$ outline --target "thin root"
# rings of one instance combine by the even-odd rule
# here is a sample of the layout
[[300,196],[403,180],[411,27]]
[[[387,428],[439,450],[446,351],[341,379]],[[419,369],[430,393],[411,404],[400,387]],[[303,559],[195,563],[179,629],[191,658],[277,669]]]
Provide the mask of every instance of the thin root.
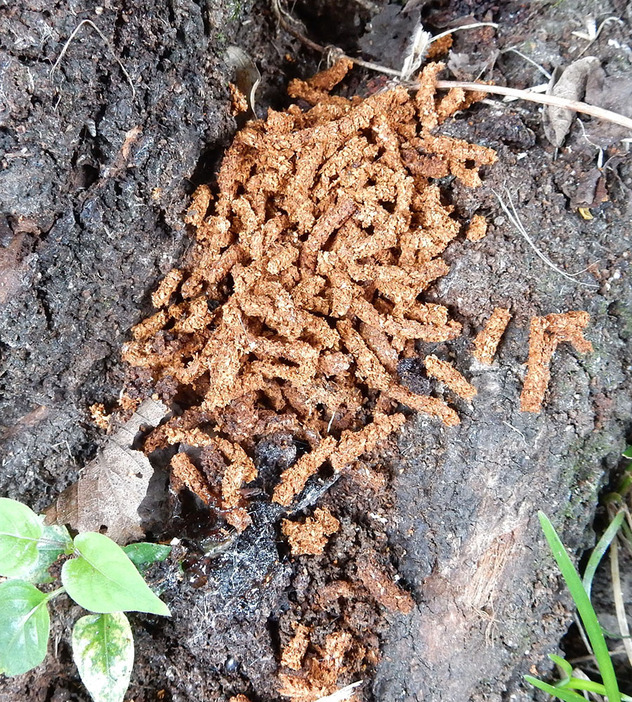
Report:
[[543,262],[553,270],[575,284],[590,288],[598,288],[599,286],[593,283],[587,283],[577,280],[576,274],[570,274],[561,269],[557,266],[543,253],[540,250],[528,234],[517,213],[509,191],[505,189],[506,196],[511,208],[511,211],[505,202],[497,192],[493,191],[501,207],[515,228],[523,237]]
[[97,32],[109,49],[124,75],[132,90],[132,99],[135,99],[136,91],[133,82],[129,74],[120,60],[116,55],[113,47],[111,43],[95,23],[88,19],[83,19],[73,31],[65,43],[60,54],[51,69],[49,75],[51,79],[67,51],[71,43],[84,25],[89,25]]

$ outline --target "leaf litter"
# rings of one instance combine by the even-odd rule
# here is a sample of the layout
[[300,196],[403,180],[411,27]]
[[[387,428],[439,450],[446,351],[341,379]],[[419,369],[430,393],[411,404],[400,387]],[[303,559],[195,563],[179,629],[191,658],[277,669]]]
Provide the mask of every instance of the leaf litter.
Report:
[[132,449],[136,435],[144,427],[156,427],[169,411],[162,403],[154,400],[146,400],[126,423],[113,433],[95,459],[86,466],[79,480],[73,484],[58,496],[54,504],[45,511],[47,524],[67,525],[80,532],[106,530],[109,537],[118,543],[126,543],[142,539],[145,535],[139,508],[147,496],[150,482],[154,474],[154,468],[143,451]]

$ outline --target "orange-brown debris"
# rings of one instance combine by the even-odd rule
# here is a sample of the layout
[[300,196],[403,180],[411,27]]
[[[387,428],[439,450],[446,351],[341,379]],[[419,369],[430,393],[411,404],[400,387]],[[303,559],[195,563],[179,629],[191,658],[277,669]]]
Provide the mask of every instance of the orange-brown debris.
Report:
[[498,345],[507,326],[512,316],[507,308],[496,307],[484,327],[475,338],[474,342],[474,349],[472,354],[479,362],[487,365],[491,365],[497,350]]
[[240,446],[223,439],[217,439],[216,443],[219,449],[221,450],[231,463],[224,475],[222,483],[222,490],[223,508],[228,509],[237,507],[241,498],[240,490],[243,485],[252,481],[257,477],[258,472],[252,460]]
[[177,289],[183,277],[183,272],[178,269],[172,269],[163,279],[159,285],[158,289],[152,294],[152,303],[155,308],[161,308],[167,306],[173,294]]
[[415,341],[444,342],[459,336],[462,326],[450,318],[446,308],[423,300],[426,289],[450,268],[440,256],[463,228],[434,179],[451,175],[474,187],[480,183],[478,169],[495,161],[493,150],[427,131],[461,105],[464,97],[455,93],[438,100],[435,87],[439,63],[424,68],[419,90],[412,95],[402,86],[361,99],[337,97],[328,93],[348,72],[352,63],[343,61],[308,81],[293,81],[288,92],[314,107],[303,110],[295,104],[285,112],[269,111],[266,119],[247,122],[225,154],[215,187],[201,186],[194,194],[185,220],[195,232],[196,242],[181,267],[169,272],[152,297],[157,311],[133,330],[133,339],[124,348],[124,359],[150,374],[164,401],[185,400],[185,413],[156,428],[146,440],[146,450],[179,443],[201,448],[218,446],[229,464],[222,477],[222,505],[242,527],[248,521],[240,488],[256,475],[250,458],[256,442],[269,432],[288,430],[308,444],[310,450],[281,476],[272,499],[288,506],[326,461],[341,471],[401,425],[404,417],[394,412],[396,402],[439,418],[450,427],[458,423],[458,415],[440,399],[415,394],[398,384],[398,361],[415,354]]
[[239,695],[233,696],[229,699],[229,702],[250,702],[249,698],[246,696],[242,694],[237,694]]
[[111,415],[108,414],[103,403],[95,403],[89,407],[90,414],[96,426],[105,431],[107,431],[110,425],[110,419]]
[[478,241],[485,237],[487,233],[487,222],[484,216],[476,214],[472,218],[466,232],[466,238],[470,241]]
[[341,438],[338,446],[330,457],[330,462],[335,471],[340,471],[362,455],[373,450],[377,444],[399,428],[405,421],[405,416],[401,414],[386,415],[381,413],[376,413],[373,421],[356,433],[348,430],[342,432]]
[[317,508],[314,513],[314,517],[309,517],[302,523],[283,519],[282,526],[282,532],[290,544],[292,555],[321,555],[330,536],[338,531],[340,527],[340,523],[327,508]]
[[589,322],[590,318],[587,312],[581,311],[572,311],[564,314],[551,314],[545,317],[533,317],[530,324],[529,353],[527,365],[528,370],[521,395],[521,411],[536,413],[540,412],[550,377],[550,362],[559,343],[564,342],[569,342],[581,353],[592,351],[592,345],[583,335],[583,330]]
[[294,635],[290,641],[283,649],[281,655],[281,666],[297,671],[301,669],[306,652],[309,645],[309,637],[310,631],[308,627],[302,624],[297,624]]
[[314,450],[302,457],[282,475],[281,481],[274,490],[273,500],[283,505],[289,505],[293,499],[303,488],[308,479],[317,472],[322,465],[336,449],[337,441],[332,437],[325,437]]
[[425,413],[440,418],[446,426],[456,426],[461,423],[458,414],[446,402],[439,398],[423,395],[418,395],[403,387],[397,387],[390,390],[388,394],[393,399],[411,408]]
[[447,53],[452,46],[453,42],[453,35],[448,34],[431,43],[426,54],[426,59],[431,61]]
[[231,102],[231,114],[235,116],[248,110],[248,101],[246,97],[237,86],[230,82],[228,85]]
[[435,355],[430,355],[425,358],[424,362],[428,375],[435,378],[444,384],[455,393],[464,399],[471,401],[477,393],[476,388],[470,384],[454,366],[448,362],[438,359]]
[[387,573],[369,558],[365,558],[358,563],[358,578],[362,584],[375,599],[383,606],[392,611],[396,611],[408,614],[414,608],[414,601],[409,593],[400,588]]
[[208,488],[207,482],[198,468],[192,462],[188,455],[184,451],[174,455],[171,460],[171,487],[177,492],[185,487],[195,494],[207,505],[213,503],[213,497]]
[[339,689],[338,679],[347,672],[346,659],[354,643],[351,636],[348,632],[340,631],[327,635],[324,646],[316,647],[316,653],[312,655],[308,654],[302,670],[298,673],[287,674],[282,672],[279,677],[281,684],[278,694],[288,698],[293,702],[310,702],[332,694]]

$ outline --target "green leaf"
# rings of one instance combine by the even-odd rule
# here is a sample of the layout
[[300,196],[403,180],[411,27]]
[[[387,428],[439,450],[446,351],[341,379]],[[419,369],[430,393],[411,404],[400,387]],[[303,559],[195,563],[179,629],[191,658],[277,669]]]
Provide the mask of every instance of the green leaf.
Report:
[[0,575],[8,577],[19,578],[33,568],[38,558],[37,543],[43,532],[43,528],[39,517],[24,504],[7,498],[0,498]]
[[157,562],[165,560],[169,555],[171,551],[171,546],[145,542],[129,544],[122,549],[137,568],[141,571],[150,565]]
[[533,686],[549,693],[550,695],[566,702],[586,702],[584,697],[570,690],[559,689],[527,674],[524,679]]
[[48,596],[29,583],[18,580],[11,580],[0,584],[0,671],[10,676],[22,674],[40,664],[46,656],[50,625],[50,619],[47,607]]
[[73,657],[82,681],[95,702],[123,702],[129,684],[134,658],[134,645],[132,631],[127,617],[121,612],[109,614],[88,615],[81,618],[75,623],[72,634],[72,645]]
[[609,702],[620,702],[621,697],[609,652],[600,626],[596,615],[584,586],[571,560],[548,517],[541,510],[538,515],[545,536],[574,601],[592,647],[607,694]]
[[170,609],[151,590],[121,547],[106,536],[95,532],[88,532],[79,535],[74,539],[75,550],[79,557],[66,561],[62,567],[61,580],[69,596],[87,610],[99,613],[109,613],[121,611],[137,611],[170,616]]
[[622,456],[626,458],[628,458],[632,459],[632,446],[628,446],[623,452]]
[[549,659],[553,661],[556,665],[562,677],[556,684],[556,687],[564,687],[572,677],[572,665],[567,661],[563,658],[554,654],[549,654]]
[[44,526],[42,535],[37,544],[37,552],[38,556],[37,560],[30,569],[24,571],[21,578],[34,584],[52,583],[53,579],[48,572],[49,567],[62,555],[72,553],[73,549],[73,542],[65,526],[50,525],[52,526]]
[[591,597],[592,582],[598,566],[612,541],[616,536],[620,528],[625,517],[625,510],[621,509],[616,515],[600,539],[590,555],[582,580],[584,588],[588,596]]
[[[44,525],[42,534],[38,542],[38,546],[39,550],[56,551],[60,553],[72,554],[73,550],[73,540],[69,533],[67,527],[53,524],[51,525]],[[40,515],[40,519],[44,519],[44,515]]]

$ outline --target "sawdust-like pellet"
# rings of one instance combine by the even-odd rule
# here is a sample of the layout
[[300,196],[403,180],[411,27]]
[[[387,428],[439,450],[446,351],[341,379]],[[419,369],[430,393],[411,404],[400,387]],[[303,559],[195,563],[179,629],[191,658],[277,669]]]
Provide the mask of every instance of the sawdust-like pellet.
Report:
[[309,478],[316,473],[336,448],[338,442],[332,437],[325,437],[313,451],[304,455],[292,466],[285,471],[281,477],[281,481],[276,487],[273,494],[273,501],[285,506],[289,505],[296,495],[301,492]]
[[381,440],[383,440],[399,428],[405,421],[404,414],[394,414],[389,416],[381,413],[376,414],[373,421],[357,432],[347,431],[343,432],[339,443],[329,460],[334,470],[341,471],[362,455],[373,450]]
[[390,610],[407,614],[411,612],[415,604],[410,594],[397,585],[387,573],[368,557],[359,561],[357,567],[357,578],[367,590],[381,605]]
[[233,83],[229,83],[228,85],[231,104],[231,114],[234,116],[248,111],[249,107],[246,95]]
[[412,392],[406,388],[399,386],[394,386],[388,390],[389,397],[412,409],[440,418],[446,426],[456,426],[461,423],[458,414],[442,399],[426,395],[419,395]]
[[228,441],[224,439],[216,439],[215,441],[217,446],[231,463],[226,470],[222,482],[222,499],[224,508],[229,509],[237,507],[241,499],[241,491],[242,486],[254,480],[257,476],[258,472],[252,460],[246,453],[242,447],[237,444]]
[[306,518],[304,522],[296,522],[288,520],[282,520],[282,532],[287,539],[293,556],[304,555],[321,555],[327,543],[330,536],[339,530],[340,524],[327,508],[316,508],[313,517]]
[[287,645],[282,649],[281,656],[281,666],[297,671],[302,668],[303,660],[309,645],[309,639],[310,629],[303,624],[297,624],[294,635]]
[[208,484],[201,472],[193,463],[186,453],[181,452],[174,455],[171,460],[171,485],[174,491],[178,492],[186,487],[193,493],[199,497],[205,504],[209,505],[214,503],[214,499],[212,494],[209,489]]
[[511,318],[511,315],[508,309],[496,307],[487,321],[484,327],[478,334],[473,342],[474,348],[472,354],[479,362],[487,365],[491,365],[495,356],[500,341]]
[[450,363],[439,359],[433,355],[429,355],[424,360],[424,364],[428,375],[438,380],[462,398],[471,401],[477,393],[476,388],[468,382],[458,370]]
[[477,390],[473,385],[466,380],[452,364],[442,360],[433,355],[425,357],[424,362],[428,375],[436,379],[465,400],[472,400],[476,394]]
[[339,688],[338,681],[341,676],[346,673],[346,660],[354,643],[353,638],[349,632],[343,631],[335,631],[326,636],[324,646],[320,647],[314,646],[315,652],[306,656],[301,670],[296,673],[280,673],[279,678],[280,682],[279,695],[289,698],[293,702],[304,702],[317,700],[335,693]]
[[152,295],[152,303],[155,308],[160,308],[168,305],[171,297],[178,288],[183,278],[183,272],[178,269],[172,269],[163,279],[156,290]]
[[484,216],[477,214],[472,217],[467,229],[466,234],[467,240],[474,242],[481,240],[487,235],[487,221]]
[[581,353],[592,351],[592,344],[583,335],[583,330],[591,319],[586,311],[571,311],[563,314],[554,313],[544,317],[533,317],[530,322],[529,351],[527,363],[527,372],[520,398],[520,407],[523,412],[540,413],[550,378],[550,363],[558,345],[562,342],[569,342]]

